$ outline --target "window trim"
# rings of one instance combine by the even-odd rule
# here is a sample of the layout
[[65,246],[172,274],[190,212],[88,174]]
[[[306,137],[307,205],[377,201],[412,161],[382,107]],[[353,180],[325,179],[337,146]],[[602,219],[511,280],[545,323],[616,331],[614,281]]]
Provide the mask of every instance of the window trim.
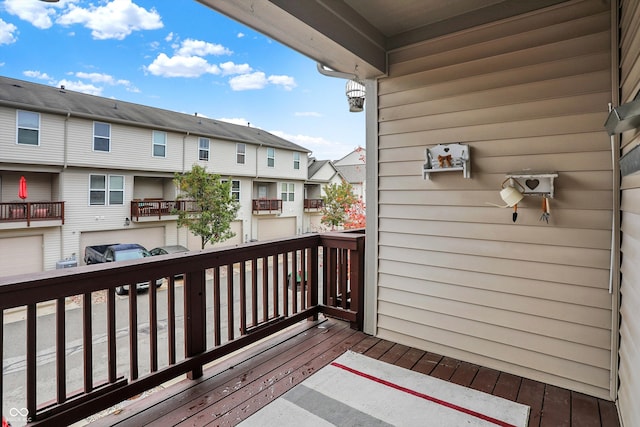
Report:
[[[106,122],[94,121],[93,130],[93,151],[96,152],[111,152],[111,124]],[[105,136],[96,134],[96,124],[100,124],[107,125],[108,127],[109,135],[105,137]],[[108,148],[107,150],[100,150],[96,149],[96,138],[104,139],[107,140],[107,144]]]
[[282,182],[281,185],[281,197],[284,203],[285,202],[294,202],[295,200],[295,183],[289,182]]
[[[40,146],[41,122],[41,114],[38,112],[26,110],[22,110],[18,109],[16,112],[16,144],[26,146],[34,146],[32,147]],[[33,128],[20,125],[20,113],[25,113],[36,114],[38,123],[37,128]],[[37,144],[32,144],[20,142],[20,129],[28,130],[37,132]]]
[[[231,186],[230,193],[233,197],[236,193],[235,200],[240,201],[241,193],[241,184],[240,180],[236,180],[232,179],[233,180],[225,179],[220,180],[225,183],[230,181],[231,182]],[[234,189],[234,183],[237,183],[237,190]]]
[[[246,144],[242,143],[236,143],[236,164],[246,164]],[[242,162],[239,161],[240,157],[241,155],[242,157]],[[242,147],[242,151],[241,153],[239,149],[241,147]]]
[[[125,175],[105,174],[89,174],[89,206],[125,206]],[[92,188],[92,177],[102,177],[104,181],[104,188]],[[92,199],[91,196],[93,192],[99,192],[103,193],[103,203],[92,203]],[[122,193],[122,203],[112,203],[111,193],[116,191]],[[111,183],[111,179],[116,177],[122,178],[122,188],[112,188]]]
[[[198,157],[199,161],[209,161],[210,159],[210,139],[208,138],[203,137],[199,137],[198,142]],[[206,141],[206,149],[204,149],[201,145],[203,141]],[[203,158],[202,153],[206,153],[206,158]]]
[[[267,153],[266,151],[267,159],[267,167],[270,168],[275,168],[275,148],[271,147],[267,147]],[[271,151],[271,156],[270,154]]]
[[[167,132],[163,131],[155,130],[153,130],[152,135],[152,157],[157,158],[167,158],[167,141],[168,137]],[[156,155],[155,150],[156,146],[165,148],[164,149],[164,155],[162,156]],[[157,143],[156,140],[156,135],[164,135],[164,141],[161,143]]]
[[300,153],[298,152],[293,152],[293,166],[294,170],[299,170],[300,168]]

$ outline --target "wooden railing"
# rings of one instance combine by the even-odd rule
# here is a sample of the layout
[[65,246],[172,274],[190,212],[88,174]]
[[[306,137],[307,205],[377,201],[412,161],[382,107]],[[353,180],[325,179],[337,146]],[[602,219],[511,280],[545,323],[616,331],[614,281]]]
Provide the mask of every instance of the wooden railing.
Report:
[[[305,319],[315,319],[320,312],[350,321],[353,328],[361,328],[363,319],[364,235],[356,233],[323,233],[266,242],[249,243],[228,249],[213,249],[134,260],[64,269],[41,273],[0,278],[0,309],[5,321],[0,323],[0,355],[5,362],[0,380],[1,411],[13,409],[32,425],[47,426],[68,425],[186,373],[192,379],[200,377],[206,364]],[[164,277],[164,287],[152,287],[143,293],[129,292],[129,296],[115,296],[116,286],[147,281],[153,282]]]
[[252,209],[253,213],[282,213],[283,201],[280,199],[252,199]]
[[131,203],[131,218],[137,221],[141,218],[147,218],[156,217],[159,219],[173,215],[175,215],[176,210],[180,210],[190,212],[198,212],[197,204],[191,200],[170,200],[148,199],[144,199],[142,200],[133,200]]
[[26,222],[28,227],[31,225],[31,221],[60,220],[64,225],[64,202],[11,202],[7,203],[0,203],[0,222]]
[[323,199],[305,199],[304,202],[304,209],[307,210],[319,210],[323,208]]

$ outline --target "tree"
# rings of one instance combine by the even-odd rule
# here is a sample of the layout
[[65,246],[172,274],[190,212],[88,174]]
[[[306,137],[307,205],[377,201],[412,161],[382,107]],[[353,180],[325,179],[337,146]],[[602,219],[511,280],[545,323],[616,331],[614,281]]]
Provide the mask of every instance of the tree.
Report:
[[346,209],[346,220],[344,224],[344,229],[358,229],[366,227],[366,206],[361,196],[357,201]]
[[332,230],[344,224],[347,220],[347,210],[359,200],[355,197],[351,184],[343,180],[341,184],[329,184],[324,186],[323,207],[322,211],[323,215],[321,221],[324,224],[330,226]]
[[231,195],[231,180],[222,181],[220,175],[208,173],[205,168],[195,164],[189,172],[182,174],[176,173],[174,180],[180,192],[180,199],[191,200],[194,205],[195,209],[174,210],[173,214],[178,215],[177,223],[180,228],[185,226],[194,234],[201,237],[201,249],[209,242],[213,244],[224,241],[236,235],[231,230],[230,224],[235,218],[240,206],[238,201]]

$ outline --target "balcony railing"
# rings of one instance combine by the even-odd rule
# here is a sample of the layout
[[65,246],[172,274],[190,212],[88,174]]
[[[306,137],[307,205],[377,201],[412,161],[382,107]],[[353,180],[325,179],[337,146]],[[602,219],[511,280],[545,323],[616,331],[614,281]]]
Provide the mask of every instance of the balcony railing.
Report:
[[180,200],[144,199],[142,200],[133,200],[131,203],[131,218],[136,221],[138,221],[142,218],[158,218],[159,220],[174,215],[175,210],[182,210],[190,212],[199,212],[195,202],[190,200]]
[[282,213],[282,199],[253,199],[252,203],[252,207],[253,213],[260,214],[260,213],[265,214],[263,213],[273,214]]
[[[17,408],[32,425],[47,426],[68,425],[186,373],[190,379],[201,377],[205,365],[305,319],[314,319],[321,313],[347,320],[356,328],[361,328],[363,317],[364,235],[356,233],[324,233],[223,248],[57,270],[20,276],[0,277],[0,313],[4,319],[18,311],[20,324],[0,324],[0,358],[5,364],[0,382],[0,408]],[[154,283],[161,278],[167,283],[159,289],[152,285],[147,292],[116,297],[115,288],[120,285],[147,282]]]
[[0,203],[0,222],[26,222],[26,226],[31,226],[31,221],[36,221],[59,220],[64,225],[64,202],[10,202],[8,203]]
[[320,210],[323,208],[324,204],[322,199],[305,199],[304,202],[304,209],[307,211],[315,211]]

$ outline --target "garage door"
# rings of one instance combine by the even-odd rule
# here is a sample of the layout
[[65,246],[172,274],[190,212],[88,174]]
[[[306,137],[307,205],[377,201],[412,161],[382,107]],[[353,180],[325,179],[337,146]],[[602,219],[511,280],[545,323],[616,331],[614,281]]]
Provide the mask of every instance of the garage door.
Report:
[[153,227],[151,228],[140,228],[121,230],[116,230],[93,232],[85,232],[81,234],[80,242],[82,258],[84,258],[84,250],[86,246],[121,243],[136,243],[141,245],[148,249],[165,245],[165,231],[164,227]]
[[5,276],[38,272],[43,271],[43,235],[32,236],[5,238],[0,238],[0,275]]
[[[225,241],[218,243],[215,245],[207,244],[204,248],[217,247],[230,246],[234,246],[243,243],[243,236],[242,221],[233,221],[230,225],[232,230],[235,234],[235,236]],[[191,250],[197,250],[201,249],[201,238],[189,232],[188,241],[188,248]]]
[[291,237],[296,235],[296,217],[286,217],[284,218],[263,218],[258,220],[258,231],[257,235],[259,241],[274,239],[284,237]]

